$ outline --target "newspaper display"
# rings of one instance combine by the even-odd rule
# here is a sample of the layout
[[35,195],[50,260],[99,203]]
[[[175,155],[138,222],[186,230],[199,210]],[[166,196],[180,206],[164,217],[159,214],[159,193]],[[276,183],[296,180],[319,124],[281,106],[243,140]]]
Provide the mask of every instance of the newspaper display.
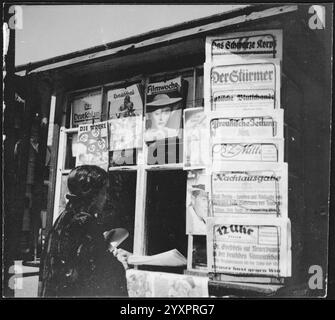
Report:
[[256,60],[240,62],[236,61],[231,63],[225,60],[225,63],[221,62],[205,63],[204,68],[205,75],[204,80],[205,92],[204,90],[205,105],[205,109],[209,111],[214,111],[223,110],[226,108],[230,109],[245,110],[251,109],[262,110],[262,109],[271,110],[280,108],[280,60],[266,60],[262,61]]
[[94,122],[99,122],[101,119],[101,100],[102,98],[100,90],[99,92],[95,92],[88,95],[83,96],[75,98],[72,102],[72,127],[77,127],[84,124],[91,124]]
[[186,210],[186,234],[206,235],[206,220],[209,215],[209,197],[210,177],[205,172],[205,170],[194,170],[188,171],[187,180]]
[[211,149],[212,169],[217,170],[227,162],[248,162],[252,163],[257,162],[269,162],[273,163],[282,162],[284,158],[283,139],[262,139],[225,139],[218,143],[213,144]]
[[282,47],[283,43],[282,30],[259,30],[257,31],[233,33],[208,37],[206,39],[206,61],[209,62],[221,60],[231,60],[263,59],[265,58],[282,60]]
[[[209,141],[207,146],[209,158],[201,172],[196,175],[190,170],[187,182],[187,234],[192,235],[202,234],[207,236],[207,261],[210,272],[239,276],[250,281],[250,276],[270,277],[275,278],[291,276],[291,228],[288,216],[288,167],[284,160],[284,115],[280,102],[282,46],[282,30],[260,30],[252,32],[242,32],[206,37],[206,61],[204,65],[204,109],[207,134],[202,135]],[[197,207],[192,193],[204,195],[202,203],[204,209],[206,191],[208,196],[207,217],[202,219],[202,228],[197,228],[191,224],[189,208]],[[184,137],[186,144],[184,169],[192,168],[193,164],[187,152],[194,149],[188,123],[193,111],[185,111],[185,132]],[[202,184],[198,182],[201,178],[210,184],[195,192],[195,186],[199,189]]]
[[129,297],[203,297],[209,297],[208,288],[208,277],[201,277],[159,272],[154,272],[139,270],[129,269],[126,271],[127,285]]
[[255,216],[260,215],[265,218],[287,217],[288,170],[286,163],[275,164],[265,163],[261,165],[253,163],[243,164],[237,165],[233,163],[229,164],[227,163],[221,171],[217,172],[212,172],[211,179],[211,216],[232,216],[242,214],[250,216]]
[[78,135],[78,143],[76,147],[76,166],[83,165],[96,165],[101,167],[106,170],[108,166],[108,136],[107,121],[89,125],[80,125]]
[[265,139],[270,138],[283,138],[283,109],[279,110],[275,110],[270,112],[250,111],[246,112],[240,111],[231,112],[225,111],[211,113],[207,120],[209,122],[208,126],[210,130],[210,137],[213,144],[221,141],[227,138],[261,138]]
[[204,112],[204,108],[192,108],[184,110],[184,149],[183,147],[184,153],[183,157],[184,161],[184,169],[188,170],[204,168],[208,162],[208,153],[209,147],[208,143],[209,139],[208,134],[208,130],[206,130],[206,115]]
[[280,218],[269,220],[244,218],[246,219],[212,218],[208,218],[208,240],[207,244],[208,260],[209,269],[213,272],[218,273],[245,275],[282,277],[291,277],[291,231],[290,220],[285,218]]
[[161,82],[149,83],[147,87],[146,98],[147,96],[146,107],[146,128],[144,138],[146,142],[150,142],[163,139],[181,137],[182,117],[182,110],[184,102],[181,91],[182,91],[182,80],[180,76],[176,78]]

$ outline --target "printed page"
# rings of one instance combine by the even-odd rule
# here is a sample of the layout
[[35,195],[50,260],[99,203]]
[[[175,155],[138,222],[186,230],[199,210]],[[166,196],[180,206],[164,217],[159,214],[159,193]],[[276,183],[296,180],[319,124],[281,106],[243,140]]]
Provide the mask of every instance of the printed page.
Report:
[[107,170],[108,164],[108,144],[107,125],[107,121],[89,125],[80,125],[79,128],[78,139],[78,143],[76,146],[76,166],[83,165],[96,165],[101,167]]
[[206,116],[204,112],[204,108],[190,108],[185,110],[184,111],[184,147],[183,149],[184,153],[183,157],[184,165],[184,170],[199,169],[204,168],[208,164],[209,152],[208,154],[209,146],[209,132],[207,127]]
[[207,244],[209,260],[209,268],[214,272],[219,273],[266,276],[287,277],[291,275],[291,264],[290,260],[291,254],[291,250],[288,240],[290,232],[290,220],[277,218],[266,221],[262,219],[244,218],[246,219],[216,218],[208,218],[208,231]]
[[186,233],[189,234],[206,235],[206,219],[209,215],[209,199],[210,177],[209,175],[205,173],[205,170],[189,170],[187,177],[187,184],[186,207]]
[[228,33],[220,35],[220,34],[214,36],[206,37],[206,62],[218,61],[222,60],[226,61],[258,59],[277,59],[282,60],[282,30],[256,30],[251,32],[242,32]]
[[84,124],[92,124],[93,121],[97,122],[101,120],[101,101],[102,97],[100,91],[95,92],[77,97],[72,101],[72,127],[77,127]]
[[226,108],[246,111],[249,109],[266,109],[271,110],[280,108],[280,60],[252,60],[244,62],[228,62],[230,61],[207,63],[204,64],[204,90],[205,106],[206,112],[223,110]]
[[225,111],[217,112],[213,112],[207,117],[208,125],[210,132],[210,137],[212,145],[225,139],[254,138],[260,138],[264,139],[273,138],[283,138],[283,130],[284,126],[283,119],[283,109],[278,110],[268,111],[251,111],[245,112],[241,111],[229,112]]
[[260,215],[264,218],[283,217],[287,217],[288,170],[287,163],[276,164],[266,163],[261,165],[254,163],[243,164],[227,163],[218,171],[213,171],[211,175],[211,216],[248,215]]
[[150,256],[147,256],[133,255],[128,258],[128,263],[134,265],[142,265],[165,266],[182,266],[186,265],[187,261],[185,257],[176,249],[175,249],[168,251],[158,254]]
[[166,81],[150,83],[148,85],[146,94],[147,98],[146,103],[146,129],[144,135],[145,142],[148,142],[170,138],[180,137],[182,133],[181,131],[182,121],[182,110],[184,103],[183,98],[181,93],[182,89],[182,80],[180,76]]
[[249,163],[269,163],[281,163],[284,159],[284,143],[283,139],[260,139],[250,138],[230,139],[226,138],[215,142],[211,147],[211,155],[212,167],[218,169],[228,162]]

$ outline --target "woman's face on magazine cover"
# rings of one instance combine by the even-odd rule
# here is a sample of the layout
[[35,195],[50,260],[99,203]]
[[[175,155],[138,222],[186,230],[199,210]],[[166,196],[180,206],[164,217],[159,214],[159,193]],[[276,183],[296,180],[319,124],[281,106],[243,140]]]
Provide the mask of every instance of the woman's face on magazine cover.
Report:
[[162,129],[166,127],[170,117],[171,113],[171,107],[164,107],[156,110],[151,113],[152,127],[152,129]]

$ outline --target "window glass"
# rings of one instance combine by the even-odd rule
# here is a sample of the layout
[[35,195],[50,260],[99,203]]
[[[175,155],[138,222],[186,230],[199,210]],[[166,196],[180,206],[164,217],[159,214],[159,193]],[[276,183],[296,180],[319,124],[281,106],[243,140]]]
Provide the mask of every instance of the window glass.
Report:
[[175,249],[179,250],[184,256],[187,256],[187,237],[185,232],[186,224],[185,210],[186,202],[186,172],[179,170],[166,170],[162,171],[148,171],[147,190],[147,205],[146,212],[147,234],[147,255],[157,254],[168,250]]
[[136,194],[136,171],[130,172],[113,172],[109,172],[109,184],[108,199],[103,217],[103,222],[107,230],[117,228],[125,228],[129,233],[128,237],[119,247],[131,252],[133,251],[134,231],[135,208]]
[[193,237],[192,258],[192,268],[195,269],[206,269],[207,267],[207,255],[206,244],[207,246],[206,239],[206,235],[194,235]]

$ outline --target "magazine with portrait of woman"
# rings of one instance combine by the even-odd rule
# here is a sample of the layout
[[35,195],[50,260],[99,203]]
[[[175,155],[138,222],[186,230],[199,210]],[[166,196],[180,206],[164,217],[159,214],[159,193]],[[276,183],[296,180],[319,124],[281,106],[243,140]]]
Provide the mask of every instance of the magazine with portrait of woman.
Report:
[[184,96],[185,86],[180,76],[166,81],[153,83],[149,83],[147,90],[146,113],[146,123],[145,142],[154,141],[169,138],[181,137],[182,121],[182,111],[185,101]]
[[[176,145],[180,145],[182,138],[182,114],[185,102],[185,98],[187,89],[187,84],[180,76],[166,81],[151,83],[148,84],[146,94],[146,127],[144,137],[145,142],[149,145],[149,149],[154,148],[158,150],[163,150],[164,155],[163,160],[166,164],[166,158],[172,159],[176,158],[174,162],[179,162],[177,158],[179,158],[178,151],[176,151]],[[171,157],[171,153],[175,153],[174,157]]]

